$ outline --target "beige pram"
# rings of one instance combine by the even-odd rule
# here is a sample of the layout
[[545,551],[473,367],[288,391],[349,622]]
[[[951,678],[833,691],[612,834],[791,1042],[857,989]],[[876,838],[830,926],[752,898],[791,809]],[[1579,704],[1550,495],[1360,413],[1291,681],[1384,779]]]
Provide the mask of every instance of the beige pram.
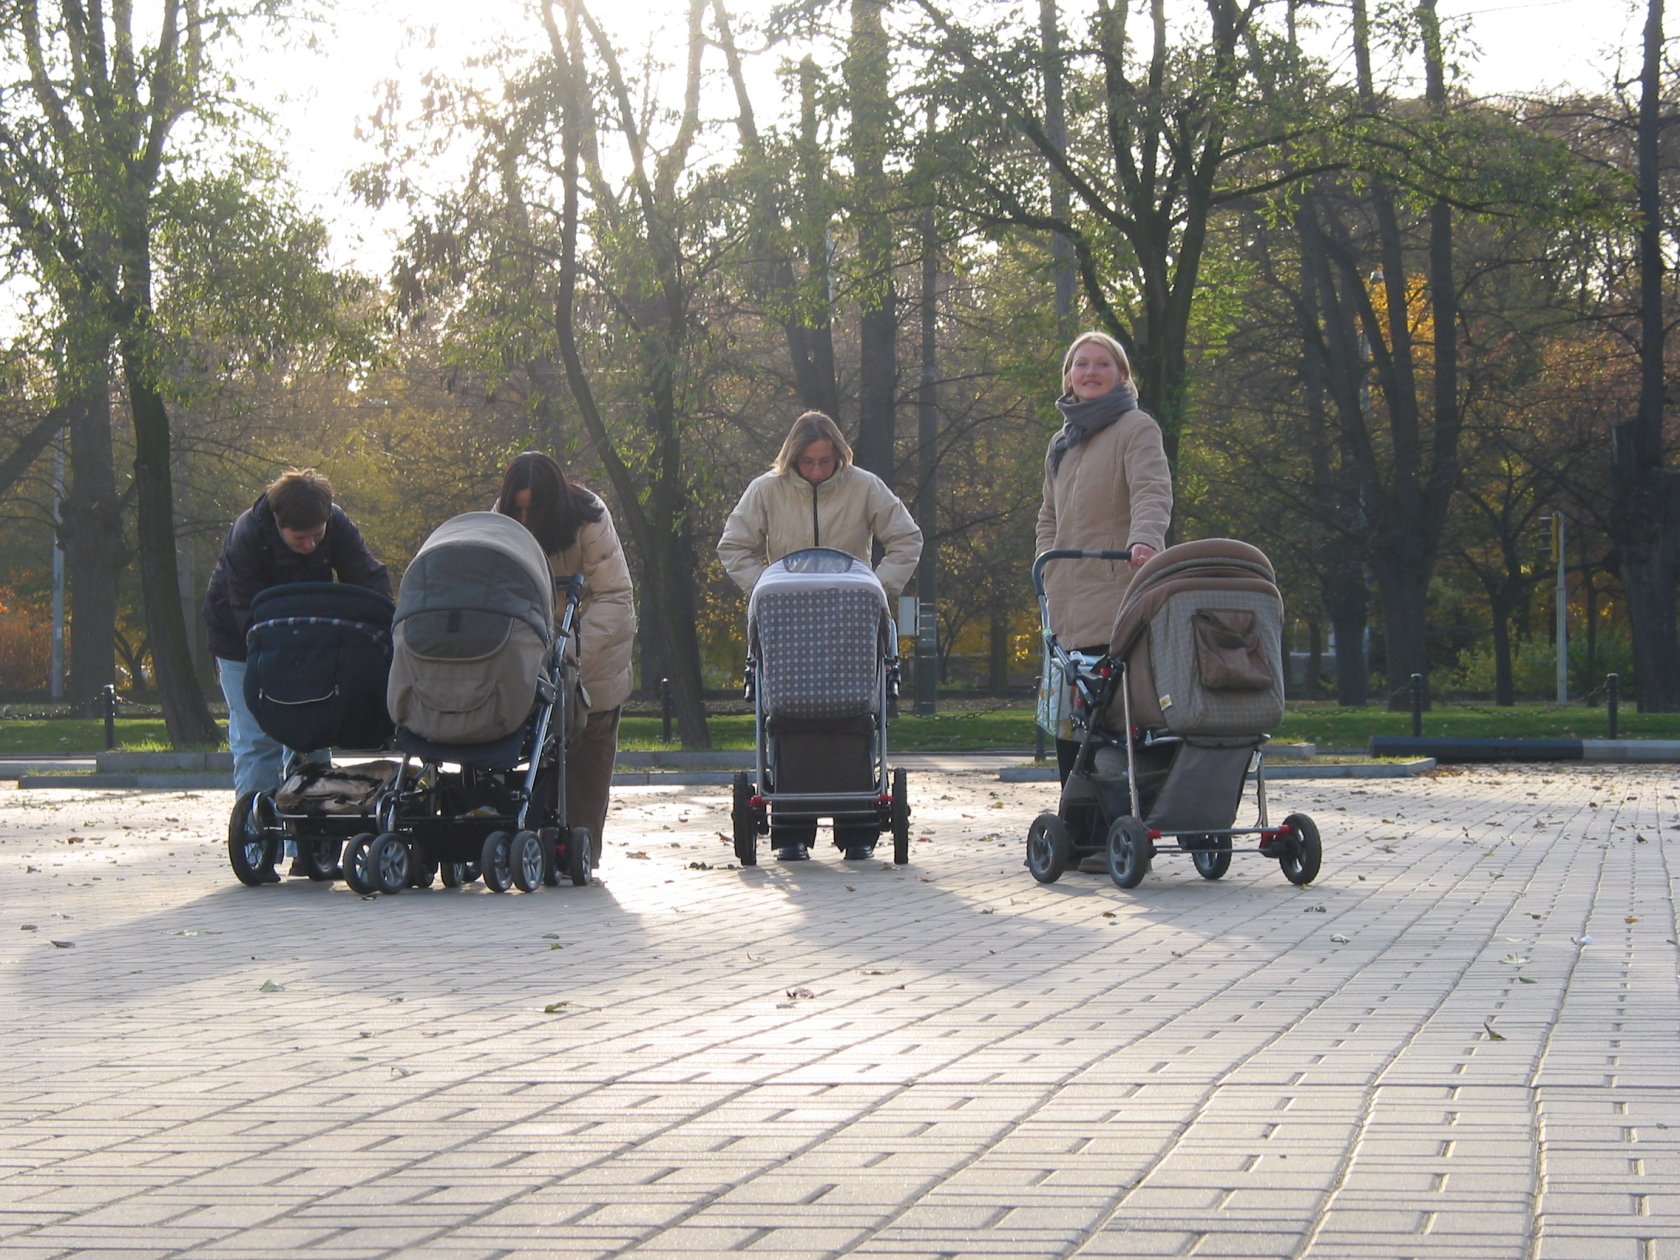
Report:
[[[1044,551],[1031,571],[1044,629],[1047,676],[1039,722],[1081,745],[1055,812],[1038,815],[1028,832],[1027,864],[1036,880],[1049,884],[1084,857],[1105,852],[1110,876],[1122,889],[1139,885],[1160,852],[1187,851],[1201,876],[1218,880],[1229,870],[1236,836],[1258,836],[1255,852],[1278,861],[1286,878],[1299,886],[1312,882],[1321,867],[1322,849],[1317,827],[1305,813],[1290,814],[1279,827],[1268,824],[1262,747],[1283,714],[1282,603],[1271,564],[1260,550],[1237,540],[1209,539],[1169,547],[1141,566],[1125,595],[1106,654],[1094,658],[1062,647],[1050,630],[1042,571],[1048,563],[1127,558],[1129,552]],[[1258,820],[1252,828],[1232,826],[1249,776],[1255,780]]]

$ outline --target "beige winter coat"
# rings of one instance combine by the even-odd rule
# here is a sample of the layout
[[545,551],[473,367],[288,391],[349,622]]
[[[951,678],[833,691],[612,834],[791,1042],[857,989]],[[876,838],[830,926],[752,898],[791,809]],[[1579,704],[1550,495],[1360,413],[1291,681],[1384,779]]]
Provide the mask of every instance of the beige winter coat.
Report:
[[[1054,477],[1047,451],[1042,506],[1037,520],[1036,549],[1118,550],[1137,543],[1163,550],[1173,508],[1171,474],[1157,421],[1136,408],[1067,451]],[[1125,563],[1089,560],[1052,560],[1044,573],[1052,629],[1063,646],[1073,649],[1107,645],[1132,572]]]
[[632,689],[632,650],[637,624],[631,580],[623,550],[609,511],[603,503],[601,520],[583,524],[572,547],[548,557],[550,568],[558,577],[582,572],[586,584],[575,627],[581,681],[590,698],[590,712],[609,710],[622,705]]
[[923,544],[921,533],[902,502],[879,477],[855,466],[846,466],[816,486],[792,471],[785,474],[765,473],[752,481],[731,513],[716,550],[725,569],[740,588],[749,593],[768,565],[795,550],[817,546],[834,548],[870,562],[872,540],[879,541],[885,552],[875,572],[890,599],[896,599],[915,572]]

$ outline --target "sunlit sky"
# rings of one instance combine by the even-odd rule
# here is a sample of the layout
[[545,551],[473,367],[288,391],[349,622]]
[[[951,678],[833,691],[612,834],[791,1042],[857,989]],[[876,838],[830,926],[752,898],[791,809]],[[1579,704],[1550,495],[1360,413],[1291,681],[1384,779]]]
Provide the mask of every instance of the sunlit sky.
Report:
[[[427,69],[457,70],[488,36],[502,32],[536,44],[543,38],[532,0],[338,0],[333,9],[336,31],[322,33],[319,52],[271,50],[259,57],[258,95],[270,96],[289,135],[285,143],[303,198],[333,223],[335,261],[380,268],[388,254],[392,220],[378,221],[350,198],[345,183],[348,172],[376,156],[356,135],[358,123],[372,111],[381,82],[393,77],[413,85]],[[1486,94],[1540,91],[1563,86],[1600,89],[1617,74],[1637,71],[1644,0],[1439,0],[1444,18],[1465,20],[1479,55],[1468,71],[1472,88]],[[591,7],[629,45],[640,48],[663,27],[679,28],[687,0],[643,0],[634,4],[596,0]],[[732,0],[729,10],[747,20],[768,10],[773,0]],[[435,27],[436,37],[428,43],[416,41],[410,27]],[[1199,5],[1199,0],[1169,0],[1169,10]],[[1086,12],[1088,4],[1064,3],[1063,13]],[[776,103],[767,99],[757,106],[765,117],[775,112]],[[673,56],[679,55],[679,36],[669,40]]]

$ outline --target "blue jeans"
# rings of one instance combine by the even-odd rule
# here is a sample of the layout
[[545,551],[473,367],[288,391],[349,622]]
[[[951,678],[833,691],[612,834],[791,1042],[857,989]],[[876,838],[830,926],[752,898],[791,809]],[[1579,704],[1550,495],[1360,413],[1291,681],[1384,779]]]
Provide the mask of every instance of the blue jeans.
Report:
[[247,663],[216,658],[218,679],[228,708],[228,739],[234,761],[234,786],[238,798],[250,793],[277,789],[280,785],[285,752],[282,745],[262,731],[245,702],[244,685]]

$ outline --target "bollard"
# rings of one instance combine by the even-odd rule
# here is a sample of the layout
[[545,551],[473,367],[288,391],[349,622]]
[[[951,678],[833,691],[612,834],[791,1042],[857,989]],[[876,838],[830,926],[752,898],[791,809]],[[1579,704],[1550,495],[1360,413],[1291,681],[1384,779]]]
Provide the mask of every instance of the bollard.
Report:
[[1608,738],[1613,740],[1618,738],[1619,677],[1618,673],[1609,673],[1606,679],[1608,727]]
[[1424,689],[1424,675],[1417,673],[1413,673],[1410,680],[1412,725],[1412,734],[1414,738],[1422,738],[1422,720]]
[[105,749],[108,751],[116,749],[115,721],[117,701],[114,684],[107,684],[103,689],[103,698],[105,737]]
[[662,730],[662,741],[668,745],[672,740],[672,707],[670,681],[667,677],[661,679],[659,685],[659,693],[661,708]]

